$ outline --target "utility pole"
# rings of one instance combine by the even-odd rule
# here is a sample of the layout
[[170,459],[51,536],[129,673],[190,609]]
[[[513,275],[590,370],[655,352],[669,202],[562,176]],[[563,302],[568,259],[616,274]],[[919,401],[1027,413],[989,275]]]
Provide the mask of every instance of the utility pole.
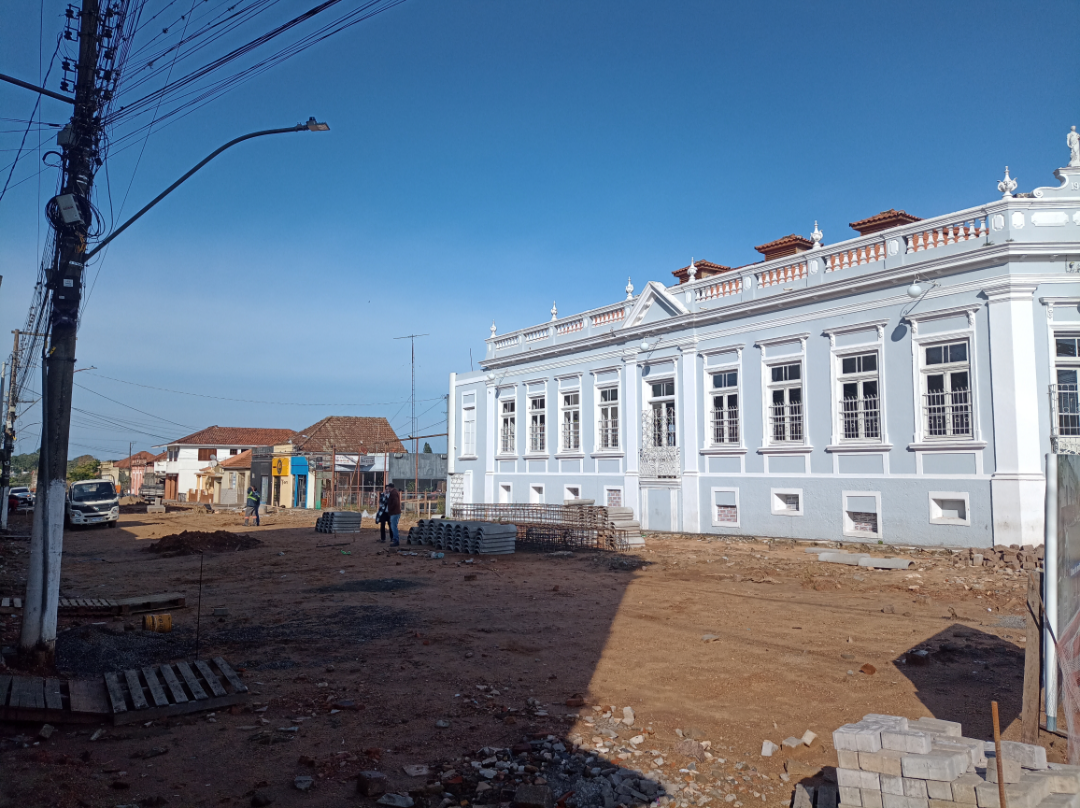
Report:
[[36,655],[39,662],[52,662],[55,644],[63,536],[67,462],[77,326],[83,280],[87,236],[92,217],[91,194],[102,128],[101,107],[104,97],[98,86],[98,69],[102,54],[101,39],[115,36],[121,19],[111,19],[116,13],[111,9],[102,15],[99,0],[82,0],[79,18],[79,51],[73,117],[57,139],[63,150],[62,192],[48,205],[49,218],[56,231],[56,251],[46,280],[50,296],[49,336],[42,351],[42,424],[39,466],[39,494],[33,526],[20,649],[25,656]]
[[414,498],[417,504],[417,516],[419,516],[418,467],[418,446],[416,412],[415,385],[415,338],[428,336],[428,334],[411,334],[393,339],[410,339],[411,345],[411,394],[410,398],[411,408],[411,433],[414,437]]

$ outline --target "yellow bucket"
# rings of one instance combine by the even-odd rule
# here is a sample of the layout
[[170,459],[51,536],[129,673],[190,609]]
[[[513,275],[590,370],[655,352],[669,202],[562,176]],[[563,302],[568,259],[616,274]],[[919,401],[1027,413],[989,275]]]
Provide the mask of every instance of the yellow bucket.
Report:
[[144,615],[143,622],[143,626],[144,630],[166,633],[172,631],[172,623],[171,614],[161,614],[159,615]]

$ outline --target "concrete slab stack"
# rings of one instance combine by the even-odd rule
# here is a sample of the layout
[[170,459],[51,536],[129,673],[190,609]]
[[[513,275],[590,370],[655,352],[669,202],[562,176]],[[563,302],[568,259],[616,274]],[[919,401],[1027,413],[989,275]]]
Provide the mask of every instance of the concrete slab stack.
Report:
[[405,542],[411,545],[432,546],[439,550],[475,554],[509,554],[515,551],[517,527],[513,525],[475,521],[460,521],[441,519],[419,520],[417,525],[411,528]]
[[326,511],[318,518],[315,528],[317,532],[326,533],[357,533],[361,530],[362,514],[357,512],[347,512]]
[[[857,723],[845,725],[832,734],[838,757],[837,779],[840,808],[999,808],[999,790],[993,743],[962,736],[960,723],[928,718],[913,721],[897,716],[870,714]],[[1008,808],[1080,808],[1080,767],[1047,763],[1044,748],[1016,742],[1002,742],[1003,777]],[[819,804],[817,808],[835,808]]]

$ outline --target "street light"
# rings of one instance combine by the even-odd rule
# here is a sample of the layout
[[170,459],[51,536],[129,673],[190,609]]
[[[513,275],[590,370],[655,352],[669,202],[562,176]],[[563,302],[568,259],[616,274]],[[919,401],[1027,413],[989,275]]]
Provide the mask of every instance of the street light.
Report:
[[84,261],[88,261],[121,233],[185,181],[218,155],[233,146],[244,141],[258,137],[270,135],[305,131],[318,132],[329,131],[329,124],[322,122],[318,122],[312,116],[306,123],[284,128],[258,131],[236,138],[214,151],[176,181],[128,220],[112,232],[84,256]]

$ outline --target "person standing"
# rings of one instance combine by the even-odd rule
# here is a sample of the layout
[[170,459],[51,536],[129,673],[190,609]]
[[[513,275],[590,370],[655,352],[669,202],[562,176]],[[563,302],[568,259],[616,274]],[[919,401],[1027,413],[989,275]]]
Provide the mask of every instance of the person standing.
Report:
[[393,484],[393,483],[388,484],[389,493],[387,505],[387,512],[389,518],[391,537],[391,546],[399,546],[398,524],[401,513],[401,503],[400,494]]
[[387,511],[389,499],[389,485],[384,485],[384,488],[379,497],[379,504],[375,519],[380,529],[380,542],[385,542],[387,526],[389,522],[389,515]]
[[260,526],[259,507],[261,500],[261,496],[254,486],[249,486],[247,496],[245,513],[244,518],[244,526],[250,525],[250,520],[253,519],[256,526]]

